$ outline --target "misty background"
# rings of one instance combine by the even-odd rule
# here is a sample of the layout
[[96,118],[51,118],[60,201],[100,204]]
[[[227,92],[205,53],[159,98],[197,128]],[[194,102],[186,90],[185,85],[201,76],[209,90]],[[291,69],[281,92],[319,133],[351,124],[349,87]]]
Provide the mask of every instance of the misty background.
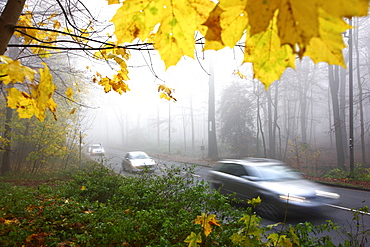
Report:
[[[294,167],[316,173],[336,167],[348,169],[350,160],[349,119],[353,119],[353,137],[354,162],[366,167],[369,162],[369,102],[370,89],[369,78],[370,67],[369,18],[356,18],[352,24],[359,27],[352,30],[352,76],[349,70],[349,47],[343,50],[347,68],[320,63],[314,64],[309,58],[297,59],[296,69],[287,69],[279,81],[275,81],[267,92],[261,83],[253,78],[250,64],[241,65],[242,53],[238,48],[202,52],[200,46],[196,54],[196,59],[185,58],[176,66],[164,71],[163,63],[154,51],[133,53],[128,65],[130,81],[128,83],[131,91],[122,95],[112,92],[106,94],[98,87],[91,91],[91,102],[97,109],[89,109],[86,113],[89,117],[84,129],[85,143],[100,143],[105,146],[119,148],[123,150],[142,150],[152,154],[163,153],[208,158],[208,137],[209,83],[215,83],[215,111],[218,158],[237,156],[253,156],[275,158],[285,161]],[[176,102],[170,102],[160,98],[156,88],[162,83],[175,89]],[[353,116],[349,116],[350,102],[349,94],[350,76],[353,89]],[[343,34],[346,44],[350,43],[347,32]],[[243,76],[237,75],[238,70]]]

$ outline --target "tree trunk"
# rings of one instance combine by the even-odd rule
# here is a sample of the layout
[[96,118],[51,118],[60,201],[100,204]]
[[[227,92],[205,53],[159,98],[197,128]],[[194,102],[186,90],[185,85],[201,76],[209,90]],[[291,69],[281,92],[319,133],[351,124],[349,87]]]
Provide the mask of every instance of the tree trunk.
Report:
[[344,152],[342,143],[341,122],[339,111],[338,92],[338,82],[334,80],[334,77],[333,66],[329,65],[328,67],[329,75],[329,85],[332,98],[333,112],[334,120],[335,138],[337,158],[338,167],[344,169],[345,165],[345,163]]
[[0,18],[0,55],[3,55],[7,49],[7,46],[14,32],[14,27],[16,24],[21,14],[24,7],[25,1],[26,0],[8,0]]
[[[11,170],[10,159],[10,153],[12,148],[11,143],[12,129],[11,124],[13,112],[14,111],[10,108],[6,107],[5,122],[5,127],[4,136],[6,140],[8,140],[4,146],[4,151],[2,159],[1,168],[1,174],[3,174]],[[14,59],[18,58],[19,52],[17,48],[13,48],[8,52],[10,57]],[[4,23],[3,20],[9,13],[4,17],[4,15],[5,9],[0,19],[0,25],[2,25]],[[10,82],[6,87],[10,89],[13,85]],[[0,35],[4,30],[1,30],[2,27],[0,26]],[[6,7],[6,9],[8,5],[13,5],[8,3]],[[5,48],[2,54],[4,54],[6,47]],[[2,42],[1,38],[0,36],[0,42]],[[9,40],[6,42],[9,42],[10,38]]]
[[277,155],[276,152],[277,145],[276,144],[276,131],[278,126],[277,122],[278,118],[278,97],[279,89],[278,84],[279,86],[279,81],[275,82],[275,89],[274,106],[274,114],[273,127],[273,131],[275,151],[275,159]]
[[190,102],[190,110],[191,126],[191,141],[192,151],[194,154],[195,150],[195,132],[194,117],[194,113],[192,99],[191,97]]
[[269,141],[269,158],[275,158],[276,156],[275,137],[273,129],[273,123],[272,108],[271,89],[272,88],[270,88],[267,93],[268,103],[268,123]]
[[[347,160],[348,156],[347,147],[348,147],[348,143],[346,125],[347,121],[346,114],[347,105],[346,107],[346,71],[344,68],[336,66],[336,70],[335,68],[336,74],[336,78],[338,78],[338,82],[340,82],[339,95],[339,105],[340,111],[339,116],[341,120],[341,126],[342,140],[343,150],[345,150],[344,155],[345,160]],[[338,71],[339,68],[339,73]]]
[[[358,43],[358,32],[359,32],[358,28],[357,28],[353,31],[355,32],[354,37],[355,50],[356,54],[357,80],[359,93],[358,94],[359,105],[360,117],[360,128],[361,134],[360,132],[361,142],[362,163],[362,164],[365,168],[366,166],[366,156],[365,137],[364,120],[363,99],[363,92],[361,80],[360,66],[359,61],[360,61],[360,57]],[[359,25],[358,18],[356,18],[357,24],[357,26]]]
[[8,140],[4,146],[4,150],[1,167],[1,175],[3,175],[11,170],[10,162],[11,142],[11,132],[12,128],[10,126],[11,121],[12,117],[13,110],[11,108],[7,107],[6,110],[6,115],[5,126],[4,137],[7,141]]
[[214,74],[212,62],[212,56],[211,58],[210,65],[210,69],[209,74],[210,72],[209,81],[209,92],[208,113],[208,157],[212,159],[213,160],[217,160],[218,158],[217,140],[216,135],[215,114],[215,95],[214,78]]
[[310,72],[306,71],[306,66],[308,67],[310,65],[303,65],[304,61],[302,61],[298,64],[300,67],[300,71],[298,79],[299,87],[299,93],[298,91],[299,97],[300,118],[301,136],[301,142],[303,143],[307,143],[307,99],[308,87],[309,83],[308,82],[309,73]]

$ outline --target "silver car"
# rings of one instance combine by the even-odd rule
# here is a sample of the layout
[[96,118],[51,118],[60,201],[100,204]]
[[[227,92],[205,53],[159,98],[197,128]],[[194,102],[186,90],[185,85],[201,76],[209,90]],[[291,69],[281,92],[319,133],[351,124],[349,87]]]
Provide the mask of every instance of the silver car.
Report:
[[209,174],[211,189],[218,190],[223,194],[234,194],[240,199],[244,201],[254,198],[260,197],[262,201],[261,205],[256,208],[257,212],[263,217],[272,219],[276,219],[280,218],[286,214],[291,215],[302,215],[315,212],[323,206],[335,202],[340,196],[336,193],[332,192],[329,187],[305,179],[299,174],[290,169],[286,164],[280,161],[276,160],[261,158],[245,158],[241,159],[232,159],[220,161],[217,166]]
[[89,146],[88,151],[92,156],[97,155],[105,155],[105,151],[102,145],[100,144],[91,144],[93,145]]
[[131,172],[150,171],[154,171],[156,166],[156,162],[144,152],[140,151],[127,152],[122,162],[122,170]]

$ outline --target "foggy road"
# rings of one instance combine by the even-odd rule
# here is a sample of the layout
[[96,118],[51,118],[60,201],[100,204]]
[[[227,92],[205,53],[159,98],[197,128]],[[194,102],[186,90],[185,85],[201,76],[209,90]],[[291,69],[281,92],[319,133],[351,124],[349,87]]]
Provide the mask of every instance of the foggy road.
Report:
[[[308,221],[314,224],[324,224],[328,219],[332,221],[345,229],[346,232],[350,232],[352,234],[357,234],[361,229],[356,226],[357,222],[353,220],[353,212],[366,206],[370,205],[370,191],[345,188],[341,187],[333,187],[334,192],[338,193],[341,197],[338,203],[334,205],[328,205],[322,209],[321,213],[317,217],[296,219],[288,219],[287,224],[295,224],[301,222]],[[120,150],[107,148],[106,150],[106,154],[103,158],[99,157],[92,157],[99,162],[103,161],[105,165],[109,167],[117,173],[122,173],[121,168],[121,163],[125,152]],[[196,178],[202,180],[207,180],[208,173],[210,169],[209,167],[197,166],[195,173]],[[370,227],[370,213],[363,213],[358,223],[369,231]],[[329,234],[335,242],[340,243],[342,240],[343,236],[338,236],[338,232],[329,233]],[[158,164],[175,165],[180,165],[180,163],[175,161],[167,161],[161,160]],[[276,223],[265,219],[261,223],[265,225]]]

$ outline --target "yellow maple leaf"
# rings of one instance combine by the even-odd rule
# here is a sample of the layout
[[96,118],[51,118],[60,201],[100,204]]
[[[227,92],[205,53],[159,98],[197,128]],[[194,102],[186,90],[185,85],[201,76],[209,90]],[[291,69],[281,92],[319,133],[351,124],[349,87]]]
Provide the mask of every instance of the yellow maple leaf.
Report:
[[13,109],[17,109],[18,114],[20,118],[29,118],[33,116],[33,115],[37,117],[39,121],[43,121],[45,117],[45,112],[47,108],[48,108],[56,120],[55,112],[57,106],[52,97],[56,88],[52,81],[52,76],[47,66],[44,62],[44,69],[40,69],[40,80],[39,84],[31,84],[32,89],[30,95],[15,88],[11,88],[7,89],[8,93],[7,99],[8,107]]
[[294,49],[297,44],[299,48],[294,51],[301,55],[304,51],[305,47],[313,37],[319,37],[318,9],[316,5],[316,0],[307,0],[303,1],[299,0],[282,0],[279,9],[277,20],[278,33],[279,35],[281,44],[290,44]]
[[226,46],[233,48],[240,39],[241,39],[248,25],[248,17],[246,9],[247,0],[231,0],[229,1],[220,1],[210,14],[208,20],[203,24],[208,27],[207,32],[205,36],[206,42],[204,49],[206,50],[211,49],[218,50]]
[[266,30],[270,24],[271,20],[272,20],[277,9],[280,3],[280,1],[270,0],[267,1],[263,0],[249,0],[248,2],[247,0],[246,10],[248,14],[249,22],[249,24],[251,27],[249,31],[251,36],[258,33],[262,32]]
[[248,14],[250,29],[250,36],[266,31],[270,25],[271,21],[275,18],[277,19],[278,34],[281,40],[281,44],[290,44],[294,49],[296,44],[299,47],[298,52],[302,53],[306,44],[309,42],[312,37],[319,37],[318,12],[317,0],[309,0],[305,1],[297,0],[285,0],[275,1],[253,0],[247,2],[246,9]]
[[1,79],[6,86],[9,83],[24,82],[25,78],[29,79],[31,81],[35,80],[34,79],[34,74],[37,72],[26,66],[21,65],[20,61],[16,60],[13,60],[6,56],[2,55],[0,55],[0,61],[4,64],[0,64],[0,68],[2,75]]
[[150,0],[126,0],[118,10],[111,21],[115,24],[115,34],[120,45],[126,42],[131,43],[134,39],[138,38],[143,41],[152,37],[152,33],[158,26],[158,31],[154,37],[154,46],[158,51],[167,68],[176,64],[185,55],[193,58],[195,46],[194,43],[194,36],[196,31],[204,32],[205,28],[202,25],[207,18],[208,14],[214,6],[214,2],[207,0],[195,0],[191,1],[185,0],[179,0],[175,1],[167,0],[154,1]]
[[197,224],[201,224],[203,228],[204,232],[204,233],[207,237],[212,231],[212,225],[220,226],[217,219],[214,217],[217,217],[213,214],[208,215],[204,213],[201,213],[201,216],[197,216],[196,220],[195,218],[195,223]]
[[124,82],[129,79],[127,73],[129,72],[126,70],[120,70],[116,73],[118,74],[113,75],[113,79],[106,77],[102,78],[101,74],[97,73],[93,81],[104,87],[104,91],[107,93],[113,90],[121,94],[124,92],[130,91],[128,85]]
[[267,31],[256,34],[251,37],[248,31],[244,56],[244,62],[251,62],[253,65],[254,77],[259,79],[264,85],[267,90],[269,85],[280,78],[281,75],[287,67],[295,68],[295,55],[289,45],[281,45],[276,24],[276,17],[271,22]]
[[331,16],[322,9],[320,12],[320,38],[312,38],[306,49],[304,53],[305,56],[309,56],[315,63],[322,61],[328,62],[326,63],[331,64],[339,65],[345,68],[346,67],[343,56],[342,49],[346,47],[343,41],[342,34],[347,29],[351,28],[343,19],[336,17]]
[[204,48],[204,50],[219,50],[225,47],[225,45],[222,40],[222,35],[221,30],[222,32],[221,24],[220,22],[221,16],[224,11],[218,4],[212,11],[209,16],[204,25],[208,27],[205,37],[206,41]]
[[319,6],[325,10],[328,13],[333,16],[340,17],[345,17],[350,18],[354,16],[364,16],[368,15],[369,1],[367,0],[329,0],[331,1],[323,0],[317,0]]
[[34,105],[35,105],[34,99],[31,98],[27,93],[19,91],[18,89],[14,88],[9,88],[11,89],[7,89],[8,94],[7,99],[7,106],[13,109],[17,109],[18,114],[20,118],[31,118],[34,114],[35,116],[35,109]]

